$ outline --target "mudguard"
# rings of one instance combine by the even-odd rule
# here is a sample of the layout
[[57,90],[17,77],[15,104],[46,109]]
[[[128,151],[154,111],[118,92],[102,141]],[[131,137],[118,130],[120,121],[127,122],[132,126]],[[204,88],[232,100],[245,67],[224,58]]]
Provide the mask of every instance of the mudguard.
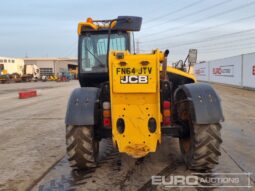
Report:
[[69,99],[66,115],[65,121],[66,125],[78,125],[76,126],[83,125],[94,125],[95,123],[94,115],[95,107],[96,99],[97,101],[98,88],[90,87],[85,87],[81,88],[78,88],[73,91]]
[[188,101],[192,102],[190,109],[191,114],[192,112],[192,117],[193,123],[200,124],[209,124],[218,123],[224,121],[220,98],[213,88],[208,84],[204,83],[192,83],[190,84],[186,84],[179,87],[175,92],[174,96],[174,100],[178,100],[179,92],[180,94],[182,90],[186,94],[187,98]]

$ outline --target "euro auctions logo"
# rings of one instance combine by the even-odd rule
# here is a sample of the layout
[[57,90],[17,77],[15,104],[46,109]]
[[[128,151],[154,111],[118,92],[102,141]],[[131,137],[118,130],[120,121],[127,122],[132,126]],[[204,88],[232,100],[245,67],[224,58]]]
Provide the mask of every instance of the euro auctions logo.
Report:
[[218,76],[233,77],[234,77],[234,65],[228,65],[224,66],[220,66],[215,68],[213,68],[212,73],[213,75]]
[[201,76],[205,76],[206,75],[205,72],[205,68],[202,68],[195,70],[195,74]]
[[252,73],[255,77],[255,65],[254,64],[252,71]]
[[251,181],[251,174],[253,173],[192,173],[189,175],[181,175],[159,176],[152,176],[151,179],[151,184],[155,186],[163,186],[166,188],[180,187],[183,188],[195,187],[204,188],[220,188],[218,187],[225,188],[252,188]]
[[213,74],[217,75],[221,75],[221,68],[213,68]]

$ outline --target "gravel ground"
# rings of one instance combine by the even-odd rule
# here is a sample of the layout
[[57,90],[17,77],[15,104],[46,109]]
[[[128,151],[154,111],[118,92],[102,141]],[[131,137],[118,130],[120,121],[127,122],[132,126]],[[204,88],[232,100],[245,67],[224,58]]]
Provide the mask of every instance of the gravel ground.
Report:
[[[70,189],[77,190],[168,190],[170,189],[162,186],[151,186],[151,175],[163,175],[168,177],[172,175],[189,175],[193,173],[185,168],[180,153],[178,143],[178,139],[163,138],[163,142],[156,153],[151,154],[142,161],[138,161],[122,154],[114,153],[100,163],[99,167],[88,173],[78,173],[71,170],[65,157],[65,138],[64,117],[68,98],[72,90],[78,86],[78,82],[73,81],[62,83],[51,82],[0,85],[0,109],[1,113],[0,120],[0,173],[0,190],[26,190],[32,188],[32,190],[66,190]],[[218,173],[230,173],[255,172],[255,152],[254,148],[255,142],[255,115],[254,111],[255,105],[255,91],[244,90],[231,87],[213,84],[213,85],[221,97],[226,120],[223,124],[222,134],[223,140],[222,154],[219,165],[214,171]],[[21,100],[17,99],[17,90],[35,88],[40,90],[40,96],[25,100]],[[204,190],[201,188],[174,188],[173,190]],[[246,184],[247,177],[239,177],[243,185]],[[235,188],[232,190],[253,190],[253,188]],[[255,180],[254,173],[251,180],[251,186]],[[226,190],[223,188],[217,188],[214,190]]]

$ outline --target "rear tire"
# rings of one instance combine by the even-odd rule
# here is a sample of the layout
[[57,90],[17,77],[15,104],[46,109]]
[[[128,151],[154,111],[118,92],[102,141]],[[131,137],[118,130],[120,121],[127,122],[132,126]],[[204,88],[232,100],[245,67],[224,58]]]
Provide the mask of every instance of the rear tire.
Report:
[[98,152],[99,143],[94,138],[94,131],[93,126],[69,126],[69,124],[66,128],[66,137],[67,151],[68,159],[71,165],[71,167],[79,169],[87,169],[96,167],[96,163]]
[[185,163],[188,169],[199,171],[209,171],[213,169],[217,165],[219,161],[219,157],[221,154],[220,150],[220,146],[222,142],[221,135],[221,126],[219,123],[211,124],[195,124],[192,119],[192,115],[194,114],[194,109],[191,103],[185,101],[187,98],[184,92],[181,92],[178,96],[178,100],[179,104],[176,107],[178,121],[184,126],[184,136],[179,138],[180,149]]
[[192,124],[192,126],[190,126],[190,133],[189,137],[184,138],[180,138],[179,143],[180,143],[180,147],[185,163],[188,168],[192,170],[203,171],[208,171],[212,169],[218,164],[219,158],[221,154],[220,150],[220,146],[222,142],[220,130],[222,125],[218,124],[208,124],[204,125]]

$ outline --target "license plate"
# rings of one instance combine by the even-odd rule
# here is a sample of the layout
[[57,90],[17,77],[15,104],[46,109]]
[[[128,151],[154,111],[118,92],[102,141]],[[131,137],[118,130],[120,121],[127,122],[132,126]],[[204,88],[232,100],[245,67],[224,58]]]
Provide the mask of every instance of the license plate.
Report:
[[120,76],[120,83],[123,84],[148,84],[149,82],[149,78],[148,76],[152,74],[152,67],[146,67],[134,68],[126,67],[122,67],[120,68],[116,68],[116,75],[119,76]]

